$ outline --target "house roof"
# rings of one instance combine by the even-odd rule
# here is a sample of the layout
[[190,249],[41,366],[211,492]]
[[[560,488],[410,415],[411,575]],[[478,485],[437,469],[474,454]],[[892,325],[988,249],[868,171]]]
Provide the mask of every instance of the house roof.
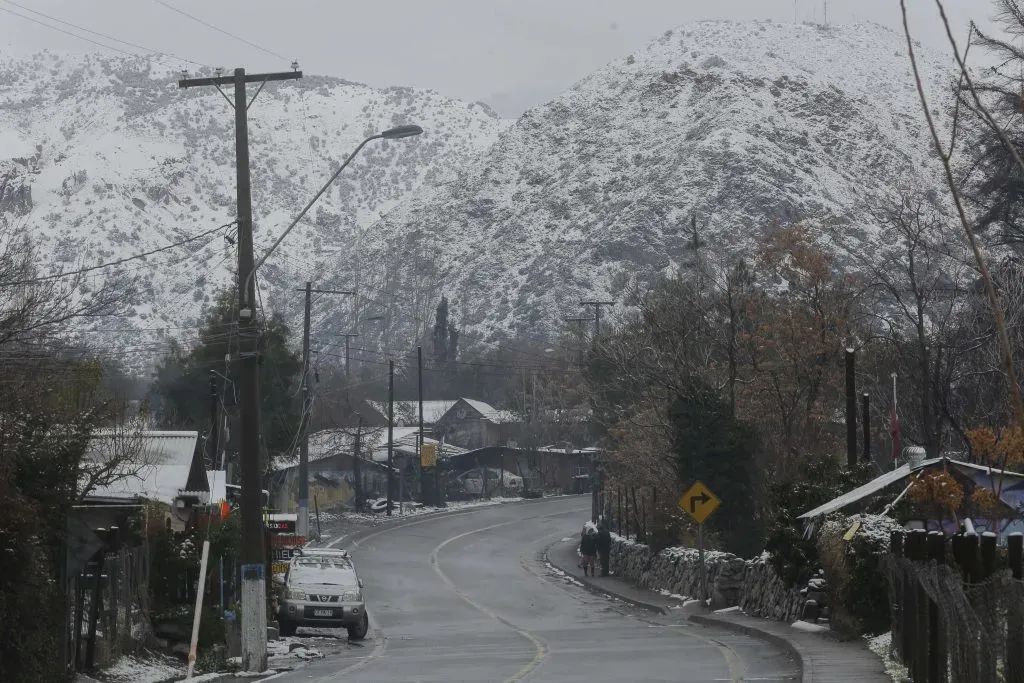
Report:
[[133,498],[139,497],[171,504],[186,486],[199,434],[194,431],[145,431],[135,434],[129,431],[99,430],[93,434],[83,459],[85,463],[101,465],[121,456],[126,448],[138,448],[138,456],[125,457],[125,462],[117,468],[123,476],[107,485],[99,486],[91,492],[92,497]]
[[461,398],[460,400],[468,405],[477,412],[485,419],[496,424],[520,422],[519,418],[511,411],[494,409],[489,403],[473,399]]
[[[341,454],[353,454],[355,437],[351,428],[322,430],[310,435],[309,462],[313,463]],[[382,427],[365,428],[361,435],[361,452],[364,458],[369,454],[374,462],[382,463],[387,461],[387,427]],[[394,443],[393,451],[405,455],[415,455],[418,427],[414,426],[392,427]],[[297,466],[299,461],[297,455],[289,458],[276,458],[273,467],[277,471]],[[438,457],[442,459],[465,453],[464,449],[445,443],[440,449]],[[438,440],[426,437],[423,443],[440,444]]]
[[[394,424],[405,426],[418,425],[419,415],[419,406],[418,401],[394,401]],[[423,405],[423,421],[425,425],[433,425],[455,404],[456,400],[424,400]],[[386,421],[388,408],[387,402],[371,402],[372,406],[381,413]]]
[[869,482],[835,498],[830,501],[799,516],[798,519],[811,519],[837,511],[847,506],[878,493],[910,476],[912,472],[917,472],[945,461],[959,469],[995,475],[1003,474],[1007,476],[1024,479],[1024,475],[1008,471],[1004,472],[998,469],[948,458],[936,458],[925,460],[915,465],[905,464],[889,472],[883,474]]

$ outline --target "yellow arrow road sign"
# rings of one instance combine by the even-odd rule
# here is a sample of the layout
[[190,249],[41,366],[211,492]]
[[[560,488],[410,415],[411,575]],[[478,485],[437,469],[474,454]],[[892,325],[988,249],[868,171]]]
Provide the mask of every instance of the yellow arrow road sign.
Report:
[[690,515],[697,523],[701,524],[718,508],[721,503],[720,499],[714,494],[701,482],[697,481],[682,495],[678,502],[679,507]]

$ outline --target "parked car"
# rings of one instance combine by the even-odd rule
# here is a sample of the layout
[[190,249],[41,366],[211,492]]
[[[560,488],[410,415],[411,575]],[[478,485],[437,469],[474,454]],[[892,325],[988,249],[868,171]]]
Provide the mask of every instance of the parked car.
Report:
[[457,476],[456,480],[459,490],[468,495],[477,496],[484,494],[484,476],[486,476],[486,491],[490,493],[500,492],[503,487],[505,492],[517,494],[523,490],[523,478],[507,470],[503,471],[496,468],[474,468]]
[[294,635],[298,626],[313,627],[346,628],[350,639],[359,640],[364,639],[368,631],[369,623],[362,592],[363,582],[358,578],[353,562],[346,551],[330,549],[305,549],[291,558],[284,580],[283,595],[278,608],[278,623],[281,636]]

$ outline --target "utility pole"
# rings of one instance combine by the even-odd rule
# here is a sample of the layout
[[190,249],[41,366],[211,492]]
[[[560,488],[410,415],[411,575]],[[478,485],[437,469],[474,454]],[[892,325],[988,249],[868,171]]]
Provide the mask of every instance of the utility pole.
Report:
[[361,439],[362,415],[357,413],[358,422],[354,448],[354,460],[353,465],[355,481],[355,499],[357,512],[362,511],[363,507],[363,495],[364,497],[361,469]]
[[424,436],[423,403],[423,373],[422,350],[422,346],[417,346],[418,393],[419,437],[417,441],[417,456],[420,462],[420,478],[421,494],[424,504],[435,504],[433,493],[430,489],[430,474],[422,465],[422,448]]
[[595,324],[594,339],[595,345],[600,334],[601,306],[609,306],[614,305],[614,301],[599,301],[596,300],[592,301],[582,301],[580,305],[587,306],[595,306],[595,316],[593,320]]
[[[247,96],[246,85],[251,82],[260,83],[256,96],[268,81],[300,79],[303,73],[299,71],[246,75],[244,68],[236,68],[232,76],[178,80],[179,88],[214,86],[235,109],[237,232],[238,254],[239,340],[240,440],[242,538],[240,553],[241,591],[242,595],[241,626],[242,670],[248,672],[261,672],[266,670],[267,615],[264,534],[262,511],[261,461],[259,447],[260,430],[257,335],[254,312],[255,292],[252,209],[247,112],[252,103]],[[221,89],[221,85],[234,87],[234,102]]]
[[847,437],[847,467],[852,470],[856,466],[858,458],[857,453],[857,430],[856,419],[857,408],[855,378],[855,350],[848,347],[845,351],[845,379],[846,409],[845,414]]
[[301,389],[302,403],[299,429],[301,434],[299,472],[299,494],[296,530],[298,536],[307,538],[309,527],[308,500],[309,499],[308,484],[309,475],[308,468],[309,426],[312,403],[309,386],[311,314],[312,293],[327,294],[352,295],[353,291],[345,291],[312,289],[312,282],[307,282],[304,289],[305,297],[303,339],[303,368],[301,380]]
[[208,454],[211,465],[211,469],[216,469],[218,464],[219,442],[219,437],[220,431],[218,423],[218,401],[216,381],[216,372],[210,369],[209,376],[211,407],[211,428],[208,440]]
[[566,322],[576,323],[577,327],[577,335],[580,342],[580,348],[578,352],[579,355],[578,362],[582,363],[584,355],[584,353],[582,341],[584,337],[583,328],[584,323],[589,322],[595,322],[596,318],[580,317],[573,317],[569,318],[564,318]]
[[388,438],[387,467],[387,499],[386,516],[392,516],[393,486],[393,435],[394,413],[394,361],[389,358],[389,379],[388,402],[388,426],[387,430]]

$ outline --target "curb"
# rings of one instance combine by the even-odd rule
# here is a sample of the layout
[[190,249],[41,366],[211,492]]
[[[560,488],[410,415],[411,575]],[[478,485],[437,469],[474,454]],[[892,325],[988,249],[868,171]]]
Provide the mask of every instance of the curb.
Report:
[[[750,636],[776,646],[791,657],[799,667],[801,683],[814,683],[813,663],[803,655],[799,648],[792,642],[781,636],[751,626],[718,619],[708,615],[695,614],[688,616],[688,621],[705,626],[716,627]],[[572,577],[578,581],[590,592],[625,602],[658,614],[671,615],[671,611],[660,605],[623,596],[604,589],[590,581],[588,577]],[[550,560],[549,552],[558,542],[556,541],[546,547],[541,554],[541,560],[567,574],[567,570]]]
[[813,672],[813,665],[795,644],[784,637],[747,625],[719,619],[707,615],[695,614],[688,617],[689,621],[706,626],[714,627],[746,635],[769,643],[781,649],[792,657],[799,667],[800,671],[800,682],[805,683],[813,683],[814,679]]
[[610,598],[631,604],[635,606],[658,614],[665,615],[669,614],[668,610],[662,606],[613,593],[590,581],[588,577],[578,577],[570,574],[566,568],[560,566],[551,560],[549,554],[550,549],[561,541],[556,541],[543,549],[540,554],[540,560],[556,568],[580,583],[588,591],[606,598]]

